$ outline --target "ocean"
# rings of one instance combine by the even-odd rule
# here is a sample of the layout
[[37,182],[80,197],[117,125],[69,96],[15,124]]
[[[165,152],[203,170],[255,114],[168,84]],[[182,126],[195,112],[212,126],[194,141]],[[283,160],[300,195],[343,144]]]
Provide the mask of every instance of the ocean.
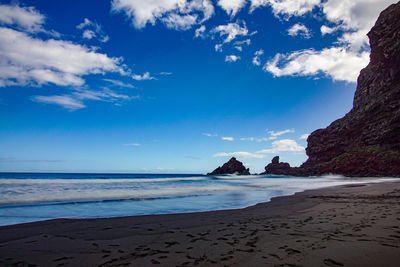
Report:
[[241,208],[268,201],[273,197],[292,194],[305,190],[345,184],[388,181],[394,180],[390,178],[351,178],[339,176],[303,177],[268,176],[254,175],[247,176],[225,175],[211,176],[188,174],[136,174],[40,173],[0,173],[0,226],[59,218],[97,218],[153,214],[163,214],[206,211]]

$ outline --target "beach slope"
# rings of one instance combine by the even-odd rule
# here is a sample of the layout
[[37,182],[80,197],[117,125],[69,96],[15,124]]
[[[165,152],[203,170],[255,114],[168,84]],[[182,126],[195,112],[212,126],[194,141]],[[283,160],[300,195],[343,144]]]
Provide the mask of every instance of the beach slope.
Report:
[[274,198],[271,202],[258,204],[244,209],[197,213],[142,216],[102,219],[63,219],[0,227],[0,266],[147,266],[151,265],[170,266],[329,266],[397,266],[400,261],[400,182],[387,182],[385,183],[348,185],[323,189],[307,191],[290,196]]

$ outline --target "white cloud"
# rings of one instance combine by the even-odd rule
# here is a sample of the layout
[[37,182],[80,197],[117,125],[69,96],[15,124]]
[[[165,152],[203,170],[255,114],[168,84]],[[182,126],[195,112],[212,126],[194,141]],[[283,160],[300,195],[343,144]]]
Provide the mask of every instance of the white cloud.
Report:
[[227,55],[225,58],[225,62],[229,62],[229,63],[238,61],[240,58],[240,56],[232,55]]
[[124,144],[124,146],[132,146],[137,147],[143,145],[139,143],[131,143],[129,144]]
[[135,74],[133,74],[132,78],[139,81],[146,80],[154,80],[157,78],[151,77],[149,72],[145,72],[143,75]]
[[290,129],[286,129],[286,130],[279,131],[277,132],[273,131],[269,131],[267,132],[271,135],[269,136],[276,137],[289,133],[294,133],[294,130]]
[[32,37],[25,33],[8,28],[0,27],[0,86],[15,85],[25,85],[33,82],[39,85],[49,83],[64,86],[70,85],[79,86],[85,84],[82,76],[90,74],[103,74],[107,72],[118,72],[124,76],[126,72],[121,64],[122,59],[118,58],[111,58],[104,54],[98,53],[86,47],[67,41],[50,39],[46,40]]
[[118,106],[121,101],[126,101],[139,98],[138,96],[130,96],[122,94],[119,94],[105,87],[102,91],[86,90],[78,90],[69,94],[60,95],[42,96],[33,96],[32,100],[36,102],[42,102],[42,103],[59,105],[65,108],[70,110],[74,110],[87,107],[83,102],[85,100],[89,100],[109,102],[113,103]]
[[202,23],[211,18],[214,14],[214,7],[211,0],[193,0],[189,2],[183,10],[183,12],[188,12],[199,11],[203,13],[203,19],[200,20],[199,23]]
[[102,29],[101,25],[88,19],[89,18],[85,18],[83,22],[76,26],[77,29],[82,30],[83,30],[82,36],[85,40],[86,39],[90,40],[97,37],[98,40],[102,42],[106,42],[109,40],[109,36],[105,34],[105,33]]
[[201,134],[208,137],[214,137],[218,136],[218,134],[204,133]]
[[216,52],[222,52],[222,44],[216,44],[215,47],[214,46]]
[[[340,28],[348,31],[338,40],[348,46],[353,51],[357,51],[364,47],[368,47],[368,39],[366,35],[377,19],[381,11],[391,4],[397,2],[393,0],[328,0],[322,4],[322,10],[328,20],[337,24],[336,28]],[[327,28],[323,29],[327,31]]]
[[[113,12],[124,12],[126,16],[132,20],[132,24],[138,29],[143,28],[149,23],[153,25],[159,20],[163,21],[170,28],[184,30],[189,28],[195,24],[201,23],[209,19],[214,13],[214,8],[212,4],[209,0],[194,0],[190,1],[184,0],[113,0],[111,4]],[[202,19],[199,18],[198,13],[202,13]]]
[[[84,102],[89,100],[109,102],[119,106],[121,102],[139,98],[138,96],[130,96],[118,93],[107,88],[103,88],[99,90],[89,90],[85,84],[84,76],[92,74],[105,74],[111,72],[127,75],[131,72],[122,63],[122,58],[113,58],[98,52],[99,47],[91,48],[68,41],[58,39],[46,38],[35,33],[44,33],[54,35],[54,31],[48,31],[43,28],[44,16],[39,13],[32,7],[24,7],[0,5],[0,12],[11,12],[0,19],[0,24],[7,24],[6,27],[0,27],[0,87],[18,85],[40,86],[44,84],[54,84],[60,86],[73,86],[71,93],[48,95],[38,95],[30,97],[32,101],[62,106],[70,111],[86,107]],[[86,18],[77,28],[84,31],[89,30],[85,33],[86,38],[94,38],[93,33],[98,37],[102,34],[101,26]],[[106,79],[103,80],[121,87],[134,87],[116,80]],[[9,28],[10,23],[14,28]],[[101,40],[105,41],[103,35]],[[90,25],[92,29],[87,29]]]
[[219,33],[220,36],[225,38],[223,42],[228,43],[235,39],[238,36],[245,36],[249,35],[249,34],[248,30],[244,21],[241,22],[229,23],[226,25],[220,25],[214,28],[211,32],[214,33]]
[[272,142],[272,148],[270,149],[266,149],[258,151],[255,153],[266,154],[276,153],[283,152],[300,152],[304,151],[305,148],[297,143],[295,140],[287,139],[281,139],[283,140],[279,140]]
[[329,27],[325,25],[322,25],[320,29],[322,35],[330,34],[337,30],[339,28],[337,27]]
[[236,45],[242,45],[246,44],[248,47],[251,43],[251,40],[249,39],[244,39],[246,40],[236,41],[233,43]]
[[77,29],[81,29],[81,30],[89,26],[93,25],[93,24],[88,18],[84,18],[84,21],[76,26]]
[[278,138],[276,137],[265,137],[259,138],[251,137],[247,137],[245,138],[240,138],[241,141],[250,141],[263,142],[272,140]]
[[272,9],[275,16],[283,15],[288,17],[293,16],[301,16],[308,12],[313,11],[314,7],[320,4],[321,0],[250,0],[251,4],[250,11],[253,12],[256,8],[264,6],[270,6]]
[[226,11],[226,13],[232,17],[234,17],[238,11],[242,8],[243,8],[246,3],[246,0],[219,0],[218,3],[219,6]]
[[230,141],[234,141],[235,140],[234,137],[221,137],[221,140]]
[[316,76],[322,74],[334,80],[350,82],[356,82],[357,77],[361,69],[366,66],[369,60],[369,52],[368,39],[366,35],[377,19],[380,12],[390,4],[397,2],[393,0],[328,0],[324,1],[316,0],[252,0],[252,10],[260,6],[270,5],[275,15],[296,16],[300,16],[316,7],[320,8],[322,13],[332,26],[323,25],[320,30],[322,35],[331,33],[340,29],[341,33],[333,47],[325,48],[321,50],[307,49],[290,53],[284,55],[279,53],[264,66],[264,70],[270,72],[275,76],[286,76],[290,75],[301,76]]
[[103,79],[103,80],[112,84],[116,86],[129,88],[133,88],[135,87],[131,84],[122,82],[122,81],[111,79]]
[[300,136],[299,139],[304,140],[306,140],[310,134],[304,134]]
[[306,76],[324,74],[334,80],[340,80],[350,82],[356,82],[360,70],[368,64],[369,60],[369,52],[361,52],[363,53],[352,52],[343,47],[334,47],[332,48],[326,48],[320,51],[318,51],[311,49],[301,51],[297,51],[290,54],[284,55],[278,53],[274,58],[266,63],[263,69],[271,73],[277,77],[290,75],[301,76]]
[[45,16],[36,11],[34,7],[20,7],[16,5],[8,5],[2,4],[4,5],[0,5],[0,24],[14,25],[26,31],[31,32],[37,32],[44,31],[42,27],[45,21]]
[[251,44],[251,40],[250,39],[246,39],[246,40],[239,41],[235,41],[234,44],[235,45],[234,48],[241,52],[243,49],[242,45],[246,45],[248,46]]
[[311,37],[311,34],[309,30],[304,24],[298,23],[292,26],[292,27],[288,29],[288,35],[293,36],[300,36],[307,39]]
[[172,13],[167,16],[168,17],[162,18],[162,20],[168,28],[178,30],[186,30],[190,29],[193,25],[197,23],[197,19],[198,17],[196,14],[192,15],[179,15],[175,13]]
[[243,152],[232,152],[228,153],[224,152],[221,152],[216,154],[215,153],[214,157],[231,157],[248,158],[264,158],[264,155],[256,154],[257,153]]
[[121,94],[119,94],[107,88],[103,88],[103,91],[83,90],[77,91],[73,93],[73,95],[82,100],[86,99],[111,102],[116,102],[119,100],[127,100],[135,98],[138,98],[138,96],[132,97],[127,95]]
[[206,30],[206,27],[203,25],[200,26],[200,27],[195,30],[195,37],[197,38],[199,37],[204,38],[204,34]]
[[85,30],[82,35],[84,37],[82,38],[89,39],[89,40],[95,37],[96,35],[93,31],[89,30]]
[[86,107],[82,102],[81,100],[77,99],[72,96],[66,95],[54,95],[52,96],[34,96],[32,99],[33,101],[40,102],[48,104],[54,104],[59,105],[65,108],[70,110],[74,110]]
[[254,65],[259,66],[261,65],[260,56],[264,54],[264,51],[261,49],[257,51],[254,54],[254,56],[252,62]]
[[255,141],[256,138],[252,137],[249,137],[245,138],[240,138],[241,141]]

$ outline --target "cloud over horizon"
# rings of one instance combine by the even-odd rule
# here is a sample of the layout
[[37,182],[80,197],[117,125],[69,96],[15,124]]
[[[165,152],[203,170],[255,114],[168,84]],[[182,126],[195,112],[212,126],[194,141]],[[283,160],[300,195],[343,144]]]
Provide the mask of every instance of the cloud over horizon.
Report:
[[254,153],[246,152],[231,152],[227,153],[225,152],[221,152],[216,154],[215,153],[214,157],[235,157],[248,159],[251,158],[264,158],[264,155]]
[[281,140],[277,140],[272,142],[272,148],[268,149],[265,149],[257,151],[256,153],[261,154],[272,154],[282,152],[302,152],[306,149],[304,147],[298,144],[295,140],[289,139],[283,139]]

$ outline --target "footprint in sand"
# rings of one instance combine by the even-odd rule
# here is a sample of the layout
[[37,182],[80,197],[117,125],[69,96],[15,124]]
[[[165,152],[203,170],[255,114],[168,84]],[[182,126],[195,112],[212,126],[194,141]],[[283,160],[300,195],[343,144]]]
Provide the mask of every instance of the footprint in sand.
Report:
[[233,256],[226,256],[228,257],[224,257],[219,260],[224,261],[225,261],[229,260],[233,258]]
[[278,259],[281,259],[278,255],[274,254],[268,254],[271,256]]
[[60,257],[62,258],[55,259],[54,262],[62,261],[70,259],[73,259],[73,257]]
[[329,266],[333,266],[335,267],[340,266],[344,266],[343,264],[332,259],[324,259],[323,263],[324,261],[324,265],[325,264]]
[[174,245],[180,244],[180,243],[176,241],[171,241],[173,242],[163,242],[166,244],[166,248],[168,248]]
[[254,249],[237,249],[237,251],[248,252],[246,253],[251,253],[255,251]]
[[302,252],[300,251],[295,249],[289,248],[288,248],[284,251],[286,251],[288,255],[298,254]]

